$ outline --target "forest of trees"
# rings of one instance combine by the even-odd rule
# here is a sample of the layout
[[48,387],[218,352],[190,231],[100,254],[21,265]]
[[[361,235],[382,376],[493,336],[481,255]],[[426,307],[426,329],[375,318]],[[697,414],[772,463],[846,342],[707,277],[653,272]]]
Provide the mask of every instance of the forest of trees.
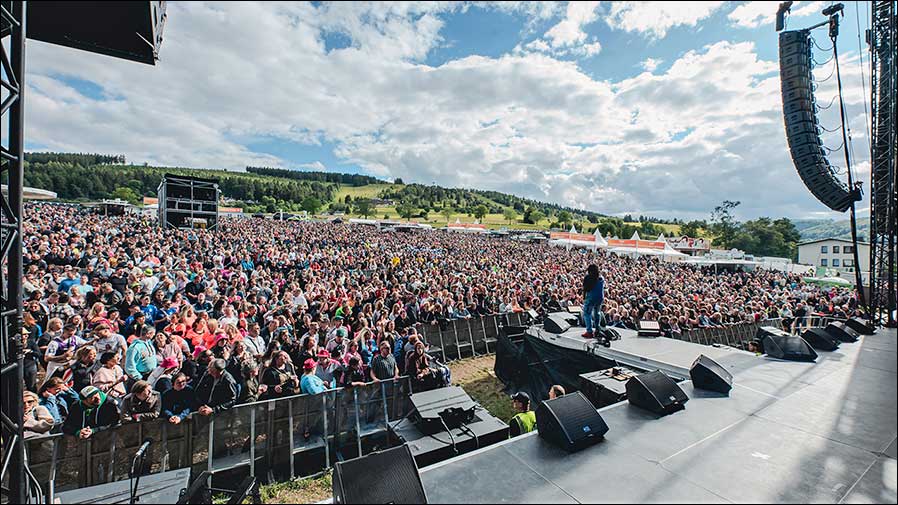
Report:
[[[282,210],[299,210],[304,199],[311,196],[321,199],[332,200],[337,186],[320,182],[282,179],[254,174],[181,168],[95,163],[124,157],[106,157],[99,155],[40,153],[26,154],[25,185],[52,190],[58,194],[59,198],[68,200],[113,198],[115,194],[131,197],[155,196],[163,175],[168,173],[217,179],[224,197],[249,203],[268,211]],[[130,189],[134,194],[123,192],[124,188]],[[262,210],[255,207],[252,211]]]
[[364,186],[370,184],[381,184],[386,182],[370,176],[355,174],[335,173],[315,171],[305,171],[263,167],[258,167],[246,166],[246,172],[251,173],[281,178],[308,181],[334,183],[355,186]]

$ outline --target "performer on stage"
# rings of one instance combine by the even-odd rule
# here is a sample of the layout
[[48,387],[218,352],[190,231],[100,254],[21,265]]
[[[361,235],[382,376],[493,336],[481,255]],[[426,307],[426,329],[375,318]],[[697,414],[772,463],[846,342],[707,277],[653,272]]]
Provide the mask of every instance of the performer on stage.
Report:
[[593,324],[599,322],[597,316],[600,310],[604,300],[604,278],[600,276],[597,264],[589,264],[583,283],[583,288],[584,302],[582,311],[584,322],[586,327],[586,331],[582,336],[585,338],[594,338]]

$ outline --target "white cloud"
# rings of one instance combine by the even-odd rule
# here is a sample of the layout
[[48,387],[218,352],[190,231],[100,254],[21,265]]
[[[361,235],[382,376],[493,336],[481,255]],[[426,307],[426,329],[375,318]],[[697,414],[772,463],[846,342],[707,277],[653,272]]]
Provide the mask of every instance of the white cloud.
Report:
[[[747,28],[757,28],[764,25],[773,24],[776,18],[776,13],[779,5],[777,2],[763,1],[750,1],[736,7],[728,16],[732,25]],[[826,6],[828,2],[818,1],[794,2],[788,17],[804,17],[819,14]]]
[[610,10],[605,20],[611,28],[644,34],[650,37],[660,39],[665,37],[669,29],[679,26],[695,26],[700,21],[708,17],[725,3],[717,1],[647,1],[643,2],[612,2]]
[[762,25],[773,23],[775,21],[778,4],[776,2],[762,1],[753,1],[737,6],[727,17],[734,25],[747,28],[756,28]]
[[[598,81],[583,73],[575,62],[561,61],[534,48],[496,58],[469,56],[434,67],[421,63],[422,56],[440,43],[441,13],[461,9],[456,4],[351,6],[236,2],[219,4],[172,3],[159,66],[149,67],[35,42],[29,46],[28,139],[54,150],[124,153],[134,162],[239,169],[247,165],[290,166],[275,156],[253,152],[246,146],[256,139],[303,143],[333,142],[339,163],[355,164],[370,174],[419,182],[492,189],[607,213],[630,212],[682,217],[702,217],[725,197],[745,202],[740,210],[747,215],[801,215],[820,209],[794,172],[785,142],[776,62],[760,60],[752,43],[721,42],[685,53],[658,74],[647,72],[619,82]],[[862,127],[855,87],[857,63],[847,54],[843,70],[856,139]],[[71,76],[97,83],[116,100],[91,100],[65,84],[59,76]],[[333,51],[325,46],[324,33],[343,32],[351,46]],[[586,39],[577,48],[597,44]]]
[[546,32],[545,36],[550,42],[551,46],[556,48],[575,45],[584,42],[587,36],[583,29],[583,27],[595,21],[597,15],[596,10],[600,3],[597,1],[573,1],[568,3],[565,18]]
[[654,72],[663,61],[664,60],[652,58],[648,58],[642,62],[641,65],[643,69],[649,72]]

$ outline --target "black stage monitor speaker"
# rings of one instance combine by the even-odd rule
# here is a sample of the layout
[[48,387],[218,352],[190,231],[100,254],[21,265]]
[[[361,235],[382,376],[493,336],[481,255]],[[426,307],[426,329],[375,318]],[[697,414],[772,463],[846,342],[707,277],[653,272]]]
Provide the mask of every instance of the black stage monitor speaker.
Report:
[[802,338],[815,349],[830,352],[837,350],[839,346],[839,340],[835,337],[831,335],[823,328],[810,328],[802,333]]
[[867,322],[859,318],[852,318],[846,321],[846,325],[853,330],[858,333],[862,335],[873,335],[875,332],[875,328],[867,323]]
[[[427,500],[416,463],[408,446],[406,444],[391,449],[375,452],[362,457],[342,462],[337,462],[334,467],[332,481],[333,499],[335,504],[382,504],[391,503],[414,504],[426,504]],[[389,478],[371,478],[375,473],[379,475],[389,475]]]
[[842,342],[855,342],[860,338],[859,334],[845,323],[837,322],[839,323],[830,323],[826,328],[827,333],[836,338]]
[[609,428],[601,416],[590,401],[581,392],[575,392],[555,399],[542,402],[537,409],[536,414],[538,431],[540,436],[558,446],[570,452],[578,451],[603,439]]
[[[764,334],[762,344],[765,353],[770,357],[780,359],[795,361],[805,361],[812,362],[816,360],[817,354],[804,339],[790,335],[774,328],[762,328],[758,332],[759,336]],[[768,330],[763,333],[762,330]]]
[[719,364],[710,358],[704,355],[700,355],[694,362],[690,370],[690,374],[694,387],[726,394],[732,389],[733,377],[729,372]]
[[409,397],[414,410],[413,418],[418,428],[422,433],[430,435],[449,429],[455,429],[472,421],[475,415],[476,405],[469,395],[459,386],[452,386],[414,394]]
[[687,396],[672,378],[660,371],[654,371],[635,376],[628,381],[626,388],[628,399],[631,405],[643,408],[662,416],[685,409],[685,404],[688,400]]
[[564,316],[556,314],[549,314],[544,321],[544,328],[547,332],[555,334],[560,334],[570,329],[571,325]]

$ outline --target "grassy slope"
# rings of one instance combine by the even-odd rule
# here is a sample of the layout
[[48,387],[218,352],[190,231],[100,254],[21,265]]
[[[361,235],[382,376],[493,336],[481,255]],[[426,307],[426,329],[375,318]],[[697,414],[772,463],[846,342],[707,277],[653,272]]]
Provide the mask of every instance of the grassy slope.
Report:
[[[493,370],[496,356],[484,356],[451,363],[453,383],[460,386],[477,402],[498,419],[507,422],[515,414],[509,397],[503,392],[504,386],[495,376]],[[315,503],[330,498],[332,489],[331,474],[329,473],[321,477],[260,486],[263,503]]]

